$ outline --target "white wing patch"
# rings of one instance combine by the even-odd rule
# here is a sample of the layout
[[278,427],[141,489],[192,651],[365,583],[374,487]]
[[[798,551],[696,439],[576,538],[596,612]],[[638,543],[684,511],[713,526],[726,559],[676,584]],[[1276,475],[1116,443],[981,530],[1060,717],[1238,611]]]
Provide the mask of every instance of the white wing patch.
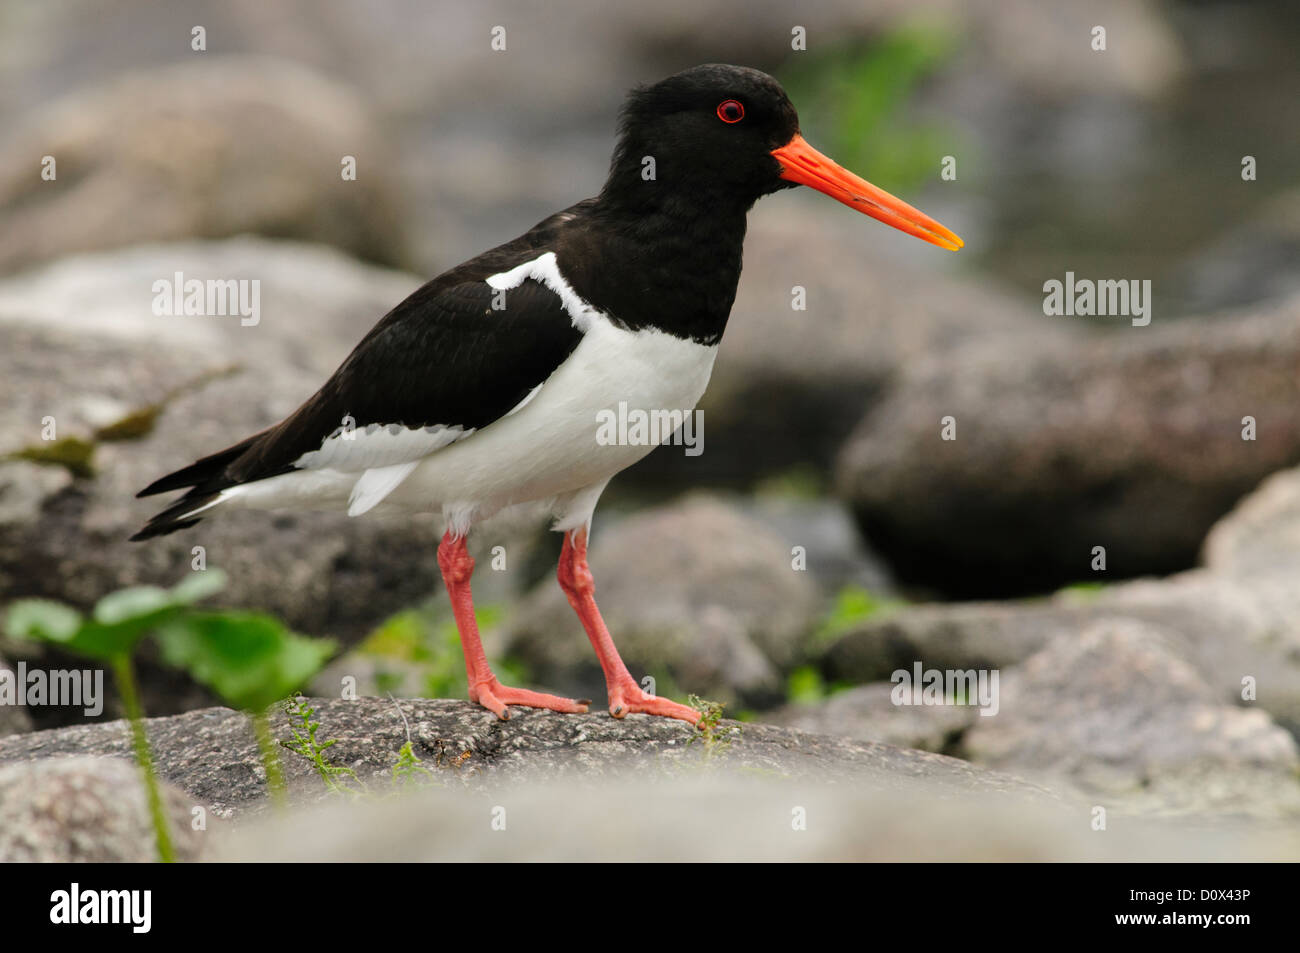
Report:
[[366,470],[353,486],[348,503],[348,516],[355,517],[364,514],[378,504],[403,482],[421,461],[415,460]]
[[555,252],[547,252],[533,260],[519,265],[507,271],[490,276],[484,280],[495,290],[507,290],[519,287],[525,280],[532,279],[544,285],[559,297],[574,326],[584,333],[590,328],[593,322],[606,316],[581,298],[568,283],[560,273]]
[[332,469],[345,472],[356,472],[416,461],[454,442],[473,434],[474,430],[457,426],[436,425],[420,428],[410,428],[397,424],[371,424],[361,429],[340,426],[323,441],[320,450],[306,452],[292,465],[301,469]]
[[471,435],[476,431],[457,426],[436,425],[420,428],[411,428],[396,424],[372,424],[360,429],[340,426],[323,441],[320,449],[303,454],[293,465],[299,469],[345,475],[359,474],[348,498],[348,516],[358,516],[372,509],[381,502],[409,476],[423,459],[448,445]]

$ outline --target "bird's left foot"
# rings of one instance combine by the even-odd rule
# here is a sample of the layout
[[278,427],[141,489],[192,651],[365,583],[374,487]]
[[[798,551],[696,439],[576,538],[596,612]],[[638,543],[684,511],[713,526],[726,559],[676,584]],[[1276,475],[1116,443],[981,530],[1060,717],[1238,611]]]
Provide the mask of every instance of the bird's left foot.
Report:
[[679,719],[697,725],[701,717],[701,712],[693,708],[645,692],[632,681],[627,684],[616,684],[609,687],[609,709],[612,716],[621,719],[629,713],[639,713]]
[[510,720],[508,706],[514,705],[551,710],[562,713],[578,714],[587,712],[590,700],[585,699],[575,700],[539,692],[502,685],[494,676],[471,687],[470,699],[495,713],[502,720]]

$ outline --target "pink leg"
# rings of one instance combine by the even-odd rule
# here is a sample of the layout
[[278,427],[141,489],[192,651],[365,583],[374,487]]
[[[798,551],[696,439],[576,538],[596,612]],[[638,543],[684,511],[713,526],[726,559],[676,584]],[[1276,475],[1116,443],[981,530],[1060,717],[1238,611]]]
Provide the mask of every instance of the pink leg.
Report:
[[697,710],[644,692],[629,673],[616,648],[594,600],[594,581],[587,562],[587,533],[585,528],[566,533],[557,573],[559,583],[582,622],[596,652],[606,679],[611,714],[619,719],[631,711],[675,718],[696,724],[702,715]]
[[448,531],[438,549],[438,561],[451,601],[465,658],[471,700],[494,712],[503,720],[509,719],[506,705],[519,705],[553,710],[566,713],[586,713],[590,701],[577,701],[547,694],[503,686],[492,673],[481,643],[473,607],[470,581],[475,563],[469,554],[463,537],[456,538]]

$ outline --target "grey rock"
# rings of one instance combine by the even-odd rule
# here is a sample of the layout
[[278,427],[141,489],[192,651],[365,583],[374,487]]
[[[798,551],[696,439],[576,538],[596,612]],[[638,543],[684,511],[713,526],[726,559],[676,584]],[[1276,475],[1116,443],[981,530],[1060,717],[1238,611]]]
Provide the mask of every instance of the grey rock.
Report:
[[817,704],[791,704],[763,716],[763,721],[813,733],[841,736],[952,755],[963,734],[978,718],[978,709],[957,705],[911,706],[894,704],[890,696],[895,685],[888,683],[872,683],[843,691]]
[[[320,725],[317,740],[338,739],[326,754],[332,763],[349,767],[378,794],[391,789],[391,769],[408,734],[415,753],[444,785],[491,792],[510,782],[559,780],[580,786],[625,773],[640,777],[673,777],[715,765],[772,777],[823,783],[855,783],[882,790],[923,788],[948,795],[970,792],[1052,800],[1044,789],[943,756],[846,739],[815,736],[773,726],[745,725],[739,737],[714,749],[692,741],[696,730],[682,722],[635,714],[619,721],[606,714],[567,715],[516,708],[505,722],[469,702],[434,700],[390,700],[362,697],[354,701],[310,699]],[[242,817],[265,806],[266,782],[247,716],[227,709],[212,708],[148,721],[148,731],[159,775],[226,818]],[[127,724],[121,721],[29,733],[0,740],[0,765],[70,754],[127,755],[130,742]],[[300,800],[320,800],[327,793],[307,760],[284,751],[281,758],[291,793]],[[283,711],[272,715],[272,733],[281,740],[289,738],[289,725]]]
[[[47,104],[0,149],[0,210],[9,225],[0,238],[0,273],[72,253],[156,241],[226,237],[246,233],[327,243],[367,259],[392,264],[408,263],[398,199],[385,170],[392,162],[361,98],[336,82],[300,66],[266,59],[204,55],[187,63],[129,73]],[[355,181],[341,181],[341,160],[344,155],[358,156],[359,173]],[[46,154],[56,159],[56,179],[44,181],[37,162]]]
[[760,495],[736,500],[744,513],[762,523],[785,541],[788,550],[796,546],[802,547],[807,557],[807,572],[827,594],[833,594],[850,585],[859,587],[879,596],[895,595],[895,586],[889,568],[866,546],[848,509],[839,501],[827,498],[805,499],[801,498]]
[[998,714],[977,719],[962,740],[965,750],[976,763],[1063,782],[1087,796],[1128,810],[1241,814],[1281,818],[1300,816],[1300,759],[1295,740],[1261,711],[1225,705],[1195,669],[1180,657],[1177,639],[1143,622],[1118,620],[1091,625],[1078,635],[1061,637],[1002,678]]
[[1180,296],[1184,307],[1190,311],[1206,312],[1288,297],[1300,292],[1300,190],[1293,189],[1269,200],[1262,212],[1218,238],[1183,262],[1168,283]]
[[[913,365],[881,403],[872,407],[839,458],[839,485],[871,544],[892,564],[902,582],[928,585],[958,597],[1032,593],[1090,577],[1093,546],[1106,547],[1108,573],[1126,578],[1190,568],[1209,528],[1269,473],[1300,461],[1300,420],[1293,411],[1300,397],[1295,366],[1300,350],[1300,296],[1246,313],[1163,323],[1158,312],[1151,327],[1114,329],[1078,340],[1028,336],[1014,348],[995,342]],[[1249,414],[1259,422],[1259,439],[1242,440],[1242,417]],[[956,417],[957,439],[941,440],[941,419]]]
[[[90,863],[135,863],[157,861],[156,839],[142,779],[135,763],[122,758],[75,755],[0,765],[0,862]],[[162,795],[177,860],[199,860],[206,843],[206,817],[203,830],[195,830],[193,809],[206,807],[170,785],[163,785]]]
[[887,680],[895,670],[910,669],[915,660],[921,659],[927,667],[942,668],[998,668],[1018,663],[1048,643],[1055,635],[1072,631],[1095,614],[1093,606],[1072,604],[1067,600],[1058,599],[1039,602],[961,603],[911,606],[867,621],[849,630],[827,647],[820,663],[830,680],[855,683]]
[[893,670],[909,669],[916,660],[936,669],[1003,668],[1020,663],[1058,638],[1073,637],[1090,624],[1113,620],[1135,620],[1159,627],[1177,640],[1179,654],[1195,667],[1223,705],[1240,701],[1246,677],[1258,685],[1258,704],[1292,732],[1300,726],[1300,627],[1296,623],[1300,602],[1293,578],[1278,575],[1247,581],[1195,570],[1161,580],[1142,580],[1111,586],[1086,598],[1068,592],[1047,600],[1000,603],[962,603],[909,607],[850,629],[827,647],[819,665],[831,681],[861,682],[888,679]]
[[1213,527],[1205,540],[1203,558],[1205,565],[1214,573],[1246,580],[1282,575],[1293,577],[1300,571],[1300,469],[1290,469],[1272,475]]
[[[589,557],[601,612],[632,675],[670,676],[675,686],[725,703],[770,701],[779,691],[781,673],[802,659],[822,595],[807,573],[793,570],[790,547],[768,529],[721,500],[700,493],[668,506],[637,514],[603,532],[596,528]],[[540,683],[587,697],[603,698],[604,681],[586,635],[554,578],[543,581],[517,608],[498,636],[503,652],[522,661]],[[659,693],[672,694],[670,687],[659,685]]]

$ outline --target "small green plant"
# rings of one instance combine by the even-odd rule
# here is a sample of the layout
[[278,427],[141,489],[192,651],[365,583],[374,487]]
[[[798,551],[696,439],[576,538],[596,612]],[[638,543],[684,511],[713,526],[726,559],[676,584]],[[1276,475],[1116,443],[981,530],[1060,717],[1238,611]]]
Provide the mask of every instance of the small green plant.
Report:
[[407,739],[399,752],[397,760],[391,769],[391,781],[394,788],[405,788],[420,780],[437,780],[435,776],[414,753],[410,731],[410,726],[399,703],[389,695],[402,721]]
[[131,729],[134,752],[142,773],[160,861],[173,862],[174,851],[144,723],[144,717],[131,658],[143,637],[158,627],[176,621],[191,610],[192,604],[222,589],[225,579],[217,569],[191,576],[170,590],[149,586],[126,588],[101,598],[87,618],[73,608],[53,600],[33,599],[15,601],[8,609],[5,632],[12,638],[41,641],[58,647],[74,655],[109,663]]
[[1072,584],[1062,587],[1057,591],[1057,595],[1062,601],[1072,604],[1086,604],[1094,601],[1107,589],[1107,584],[1099,581],[1087,581]]
[[811,665],[803,665],[792,670],[787,677],[787,701],[799,704],[810,704],[823,700],[828,693],[826,684],[817,668]]
[[[317,737],[320,724],[315,718],[316,711],[300,693],[284,702],[284,710],[290,721],[291,740],[280,742],[281,746],[307,759],[314,767],[330,793],[358,795],[364,793],[364,784],[352,769],[346,766],[333,764],[326,756],[326,751],[337,743],[337,738],[321,742]],[[356,787],[349,786],[349,782],[354,783]]]
[[399,751],[398,758],[391,770],[391,777],[394,788],[405,788],[418,781],[435,780],[437,776],[414,754],[412,742],[408,739]]
[[710,759],[728,748],[732,742],[741,735],[741,727],[735,724],[722,725],[722,716],[725,706],[717,702],[704,699],[692,693],[688,698],[688,704],[702,714],[696,730],[688,740],[689,745],[698,743],[703,745],[705,760]]
[[[329,792],[360,798],[375,796],[367,784],[350,767],[334,764],[325,754],[339,739],[319,740],[320,723],[316,718],[316,710],[299,693],[284,702],[284,710],[290,721],[291,740],[279,742],[282,747],[308,760],[316,770]],[[415,754],[409,724],[400,706],[394,699],[394,704],[405,729],[406,739],[390,769],[390,782],[393,793],[415,786],[420,782],[438,782],[437,775]]]
[[858,585],[848,585],[841,589],[836,596],[833,606],[814,632],[813,643],[819,646],[827,645],[868,620],[884,617],[908,605],[905,600],[880,596]]

